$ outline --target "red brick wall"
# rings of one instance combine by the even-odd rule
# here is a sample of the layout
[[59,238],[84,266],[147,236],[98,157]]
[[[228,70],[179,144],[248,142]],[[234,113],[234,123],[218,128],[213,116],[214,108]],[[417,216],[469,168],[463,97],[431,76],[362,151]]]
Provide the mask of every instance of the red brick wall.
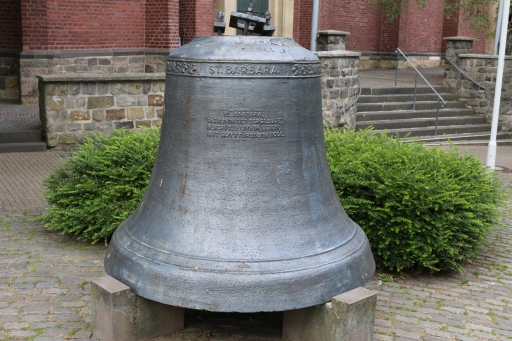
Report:
[[400,25],[401,21],[399,17],[393,22],[387,22],[385,13],[381,10],[381,28],[380,47],[379,51],[384,52],[394,52],[399,45],[399,41]]
[[320,5],[319,30],[325,30],[329,29],[333,30],[346,31],[351,33],[347,36],[346,45],[347,50],[368,51],[380,51],[381,41],[382,11],[378,10],[366,0],[321,0]]
[[[188,43],[196,36],[208,36],[213,35],[213,25],[215,17],[215,0],[180,0],[179,5],[179,19],[180,25],[179,32],[184,44]],[[229,14],[228,13],[227,18],[226,23],[229,19]]]
[[175,48],[179,46],[179,0],[146,0],[145,9],[145,48]]
[[[443,37],[452,37],[457,36],[458,32],[458,10],[454,13],[452,17],[443,19],[443,34],[442,32]],[[442,52],[445,53],[446,51],[446,42],[447,41],[443,40],[442,45]]]
[[22,37],[22,50],[44,50],[48,49],[47,46],[48,39],[47,32],[47,25],[46,6],[47,0],[21,0]]
[[173,48],[178,46],[179,0],[21,0],[23,43],[23,50],[54,50],[77,49],[126,48]]
[[400,28],[399,47],[405,52],[413,52],[440,53],[442,45],[443,23],[443,10],[444,0],[430,0],[425,8],[419,8],[415,2],[411,1],[406,9],[406,12],[401,15]]
[[[469,27],[469,23],[464,21],[462,17],[464,13],[460,12],[459,15],[457,32],[457,36],[472,37],[477,39],[473,43],[473,53],[485,53],[486,39],[485,31],[479,34],[475,34]],[[488,12],[488,7],[487,10]]]
[[52,50],[73,49],[120,48],[144,48],[144,0],[49,0],[47,4],[48,22],[48,48]]
[[[463,20],[463,13],[457,11],[449,18],[444,18],[443,27],[443,37],[449,37],[460,36],[476,38],[476,39],[473,43],[473,53],[485,53],[486,43],[486,36],[485,32],[475,34],[469,27],[469,23]],[[442,46],[442,52],[446,52],[446,41],[443,41]]]
[[311,33],[312,12],[313,6],[313,0],[294,0],[294,16],[293,37],[295,41],[305,48],[310,49]]
[[0,49],[13,50],[20,50],[22,46],[21,39],[21,7],[18,0],[2,0],[0,7]]

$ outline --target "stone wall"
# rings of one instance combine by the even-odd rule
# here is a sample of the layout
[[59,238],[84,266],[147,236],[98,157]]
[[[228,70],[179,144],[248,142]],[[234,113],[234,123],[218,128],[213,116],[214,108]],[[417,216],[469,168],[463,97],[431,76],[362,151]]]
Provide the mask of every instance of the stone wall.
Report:
[[[360,69],[364,70],[369,69],[396,69],[396,53],[392,52],[377,53],[363,52],[360,59]],[[421,54],[417,53],[405,53],[413,65],[418,68],[429,67],[437,67],[445,65],[441,54],[431,53],[425,53]],[[398,64],[398,69],[404,69],[411,68],[411,64],[410,64],[402,58],[400,58]]]
[[357,111],[357,105],[354,105],[347,109],[343,109],[356,98],[359,90],[358,81],[357,83],[360,53],[348,51],[327,51],[314,53],[320,58],[323,74],[321,79],[322,89],[322,110],[324,122],[336,127],[346,126],[351,129],[355,129],[355,119]]
[[322,70],[321,84],[322,92],[322,108],[323,120],[330,125],[336,127],[347,127],[351,129],[355,129],[355,121],[357,110],[357,103],[348,108],[346,107],[356,99],[359,91],[358,78],[358,70],[361,53],[349,51],[345,51],[346,36],[351,33],[332,30],[324,30],[319,32],[317,40],[317,46],[318,52],[314,52],[320,59]]
[[342,50],[343,51],[347,49],[345,48],[346,42],[346,37],[351,33],[342,31],[330,30],[318,30],[318,37],[316,42],[317,44],[317,52],[326,51],[338,51]]
[[74,73],[141,73],[146,73],[165,72],[165,65],[166,59],[169,53],[169,49],[105,49],[101,50],[41,51],[26,51],[21,53],[20,65],[21,99],[22,104],[38,104],[38,84],[37,75],[44,75]]
[[0,52],[0,100],[17,101],[19,100],[19,86],[18,82],[19,68],[19,57],[17,53],[13,52],[6,52],[4,53]]
[[152,127],[160,125],[163,113],[163,100],[165,84],[165,73],[151,74],[71,74],[38,76],[39,82],[39,100],[40,114],[43,130],[48,147],[54,147],[65,150],[72,150],[93,132],[111,133],[115,129],[131,129],[145,127]]
[[[493,55],[471,54],[473,39],[464,37],[451,37],[447,38],[447,51],[446,56],[456,64],[467,75],[484,87],[493,91],[495,90],[497,73],[498,56]],[[465,77],[450,64],[447,62],[445,65],[445,74],[444,85],[448,87],[459,96],[459,100],[463,101],[478,114],[485,115],[490,123],[492,119],[493,108],[494,102],[494,94],[484,90]],[[512,102],[502,98],[500,105],[499,127],[503,130],[512,130]],[[503,82],[502,95],[507,97],[512,98],[512,57],[506,57],[503,78]]]

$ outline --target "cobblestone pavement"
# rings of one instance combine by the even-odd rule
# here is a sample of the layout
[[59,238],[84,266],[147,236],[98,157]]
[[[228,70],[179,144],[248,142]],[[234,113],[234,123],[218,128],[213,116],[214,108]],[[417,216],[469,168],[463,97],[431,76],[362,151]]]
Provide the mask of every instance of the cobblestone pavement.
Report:
[[0,153],[0,209],[6,210],[7,209],[32,207],[45,205],[45,201],[41,194],[44,189],[40,181],[58,165],[60,158],[60,152],[54,151],[47,151],[43,152],[11,153]]
[[10,104],[0,103],[0,131],[5,130],[16,130],[41,129],[41,122],[39,116],[39,108],[32,106],[27,106],[15,104]]
[[91,335],[90,280],[103,274],[103,259],[105,251],[105,245],[93,245],[48,231],[40,223],[29,221],[34,217],[39,216],[43,207],[15,210],[2,210],[0,214],[0,340],[60,341],[67,339],[88,339]]
[[[415,275],[399,276],[377,275],[366,287],[378,292],[378,298],[376,316],[375,340],[393,340],[397,341],[422,340],[434,341],[449,340],[471,341],[476,340],[512,340],[512,200],[509,200],[509,206],[505,208],[502,223],[495,231],[488,236],[488,241],[482,251],[473,259],[473,263],[465,266],[466,272],[462,274],[452,273],[440,276]],[[508,173],[501,176],[506,182],[509,194],[512,194],[512,175]]]
[[[103,244],[93,245],[47,230],[31,218],[39,216],[44,208],[44,200],[42,205],[34,205],[32,201],[15,202],[0,209],[0,340],[58,341],[69,340],[94,340],[91,334],[90,281],[104,274],[103,259],[106,249]],[[376,275],[367,287],[378,292],[375,334],[375,340],[430,340],[512,340],[512,211],[509,205],[500,226],[491,234],[483,251],[468,265],[464,274],[451,273],[443,276],[413,275],[400,276],[385,274]],[[242,322],[221,317],[213,324],[206,314],[203,319],[199,319],[200,312],[188,319],[188,328],[183,332],[153,340],[166,341],[189,340],[279,340],[279,333],[274,323],[262,318],[251,321],[253,326],[259,324],[263,328],[254,330]],[[12,193],[5,190],[6,183],[16,188],[16,181],[26,181],[27,185],[19,187],[20,197],[26,191],[36,191],[28,185],[36,186],[41,176],[45,176],[52,166],[41,166],[48,161],[54,166],[58,160],[58,152],[36,153],[46,161],[40,160],[35,154],[33,158],[22,159],[28,153],[0,154],[0,180],[4,180],[6,164],[15,167],[19,177],[7,182],[0,182],[0,192],[5,203],[4,192],[11,198]],[[508,192],[512,194],[512,173],[505,173],[500,176],[507,182]]]

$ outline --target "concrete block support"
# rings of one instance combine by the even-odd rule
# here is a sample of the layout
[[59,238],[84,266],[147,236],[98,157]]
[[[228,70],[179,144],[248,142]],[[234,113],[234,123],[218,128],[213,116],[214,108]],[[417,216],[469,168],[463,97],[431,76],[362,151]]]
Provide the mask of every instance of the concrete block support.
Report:
[[133,293],[129,287],[109,276],[105,276],[92,281],[91,285],[93,336],[101,341],[137,341],[159,336],[164,334],[184,330],[184,308],[166,305],[140,297]]
[[298,341],[373,341],[373,334],[375,319],[376,293],[364,288],[360,287],[332,298],[331,302],[321,305],[284,312],[283,321],[283,340]]

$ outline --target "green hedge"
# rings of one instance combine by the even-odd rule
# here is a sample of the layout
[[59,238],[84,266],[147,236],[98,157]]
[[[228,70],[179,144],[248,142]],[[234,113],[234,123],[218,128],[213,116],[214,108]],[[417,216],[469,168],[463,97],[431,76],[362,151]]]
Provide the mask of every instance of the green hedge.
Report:
[[499,216],[498,206],[503,203],[504,194],[500,181],[494,172],[484,168],[478,159],[471,155],[462,155],[455,150],[447,151],[440,148],[427,148],[418,142],[405,143],[393,138],[367,130],[357,132],[328,130],[325,135],[327,155],[335,187],[341,202],[348,215],[363,228],[369,239],[378,267],[389,270],[398,271],[416,269],[434,272],[450,270],[463,271],[462,264],[477,252],[486,235],[493,227]]
[[[368,130],[355,132],[349,131],[328,130],[325,134],[327,155],[337,193],[348,215],[363,228],[367,235],[378,266],[382,269],[401,271],[416,269],[434,272],[449,270],[462,271],[462,265],[475,253],[499,217],[498,206],[503,203],[504,195],[500,181],[494,173],[484,168],[475,157],[437,148],[427,148],[418,142],[406,143]],[[116,227],[132,213],[142,199],[155,160],[160,130],[136,134],[130,131],[119,131],[109,137],[96,136],[91,138],[43,182],[47,188],[45,195],[51,208],[42,218],[46,226],[63,234],[74,234],[93,243],[102,240],[107,242]]]
[[89,240],[95,243],[101,240],[107,241],[117,226],[133,212],[141,201],[155,161],[159,139],[160,129],[148,129],[146,133],[135,133],[129,130],[119,130],[108,137],[97,135],[87,139],[86,143],[71,157],[66,159],[43,183],[47,188],[44,194],[50,206],[48,213],[42,216],[41,221],[51,230],[58,230],[62,234],[76,234],[79,238]]

